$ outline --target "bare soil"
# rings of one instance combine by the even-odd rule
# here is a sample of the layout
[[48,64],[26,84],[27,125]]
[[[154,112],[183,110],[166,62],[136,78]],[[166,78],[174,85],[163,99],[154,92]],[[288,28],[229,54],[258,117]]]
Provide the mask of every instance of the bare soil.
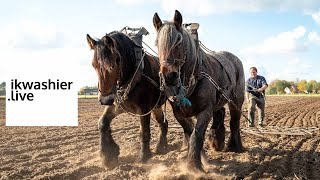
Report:
[[[79,99],[79,127],[5,127],[5,101],[1,98],[0,103],[0,179],[238,179],[296,179],[319,179],[320,175],[320,134],[305,136],[291,136],[267,135],[260,137],[249,134],[242,133],[242,138],[245,149],[244,153],[217,152],[210,148],[207,141],[204,146],[208,160],[204,164],[207,174],[193,174],[182,164],[188,150],[183,145],[183,132],[174,118],[168,105],[167,116],[170,128],[168,134],[169,152],[163,155],[154,155],[146,164],[136,163],[140,147],[139,134],[139,118],[126,114],[121,115],[114,119],[112,125],[113,135],[120,148],[119,166],[111,170],[104,169],[101,164],[99,154],[99,143],[98,120],[103,111],[104,107],[100,105],[96,99]],[[309,127],[320,127],[320,97],[267,97],[265,125],[276,126]],[[152,121],[151,126],[152,135],[151,146],[153,152],[159,131],[157,123]],[[225,125],[229,125],[230,116],[227,110]],[[242,116],[241,125],[246,127],[246,120]],[[243,108],[243,112],[247,114],[246,103]]]

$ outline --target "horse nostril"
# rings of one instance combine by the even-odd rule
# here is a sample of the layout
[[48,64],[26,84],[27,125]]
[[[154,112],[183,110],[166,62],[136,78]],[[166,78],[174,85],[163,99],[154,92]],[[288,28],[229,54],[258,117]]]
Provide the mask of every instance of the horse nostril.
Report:
[[100,98],[99,100],[100,104],[103,105],[104,105],[102,100]]
[[166,79],[167,85],[173,86],[177,84],[178,82],[178,73],[176,72],[169,72],[171,73],[167,74]]

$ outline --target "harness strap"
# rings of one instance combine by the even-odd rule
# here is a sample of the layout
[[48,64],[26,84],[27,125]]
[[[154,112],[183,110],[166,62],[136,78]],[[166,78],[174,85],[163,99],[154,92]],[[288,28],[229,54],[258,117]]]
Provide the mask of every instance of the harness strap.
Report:
[[157,88],[159,89],[160,87],[160,85],[154,80],[148,76],[144,74],[141,75],[149,81],[147,82],[149,82]]
[[144,53],[137,67],[136,66],[136,70],[133,75],[133,76],[124,86],[120,87],[117,84],[118,88],[117,86],[118,91],[117,89],[116,93],[116,102],[118,105],[122,103],[122,102],[128,98],[127,96],[132,89],[134,88],[138,81],[140,81],[142,74],[142,72],[140,68],[139,68],[144,60],[145,54],[146,53]]
[[[187,91],[185,97],[187,97],[191,96],[197,84],[198,80],[195,76],[194,74],[196,70],[196,68],[197,64],[199,69],[198,72],[199,72],[201,68],[202,64],[202,60],[203,61],[201,57],[200,56],[200,50],[199,45],[198,43],[200,42],[196,42],[197,46],[197,50],[196,63],[195,61],[191,76],[190,77],[188,82],[188,86]],[[196,41],[198,41],[197,39]],[[180,70],[180,67],[179,68]]]
[[210,81],[208,82],[211,82],[214,86],[222,95],[228,102],[229,103],[233,105],[241,114],[249,123],[251,121],[248,119],[249,118],[245,116],[242,111],[229,97],[218,84],[208,73],[204,72],[200,72],[201,76],[202,75]]
[[185,96],[186,97],[187,97],[191,96],[194,91],[195,88],[197,84],[198,81],[193,75],[194,81],[191,86],[190,85],[188,91]]
[[141,71],[137,71],[135,75],[135,76],[132,77],[131,80],[127,81],[127,82],[124,86],[120,87],[117,88],[116,94],[117,104],[121,104],[124,101],[128,99],[128,97],[127,97],[130,92],[136,85],[140,80],[142,75],[142,73]]
[[224,56],[214,52],[209,54],[216,59],[222,66],[223,68],[226,72],[228,77],[232,87],[234,85],[236,84],[236,79],[234,71],[235,72],[236,72],[234,67],[229,60],[224,57]]

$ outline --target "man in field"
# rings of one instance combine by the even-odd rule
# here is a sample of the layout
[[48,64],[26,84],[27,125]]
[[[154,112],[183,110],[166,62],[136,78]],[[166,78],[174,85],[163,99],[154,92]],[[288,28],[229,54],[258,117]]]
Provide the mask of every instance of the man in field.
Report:
[[266,79],[263,76],[257,75],[257,68],[255,67],[251,67],[250,69],[250,73],[251,77],[246,81],[246,98],[248,105],[248,114],[250,122],[249,123],[249,127],[254,127],[254,122],[256,106],[258,107],[259,121],[258,120],[259,128],[263,126],[264,113],[265,105],[265,90],[268,86]]

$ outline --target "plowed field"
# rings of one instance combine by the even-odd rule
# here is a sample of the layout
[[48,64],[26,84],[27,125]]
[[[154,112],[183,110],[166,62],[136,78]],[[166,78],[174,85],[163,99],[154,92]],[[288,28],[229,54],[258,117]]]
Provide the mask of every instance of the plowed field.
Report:
[[[233,179],[237,178],[252,179],[320,179],[320,135],[296,136],[265,135],[260,137],[242,132],[242,138],[245,149],[244,153],[218,152],[212,150],[206,142],[204,146],[208,160],[205,164],[206,174],[193,174],[184,168],[183,161],[186,155],[187,151],[182,142],[183,136],[182,130],[173,116],[168,105],[167,116],[170,128],[168,134],[169,152],[163,155],[154,155],[146,164],[136,163],[140,147],[139,136],[139,118],[124,114],[117,117],[112,123],[113,135],[120,148],[119,166],[111,170],[104,169],[101,165],[99,154],[99,142],[98,119],[102,112],[104,107],[100,105],[96,99],[79,99],[79,127],[5,127],[4,99],[0,103],[0,179],[179,179],[194,179],[198,178],[207,179]],[[311,127],[320,127],[320,97],[286,97],[267,97],[265,126]],[[151,121],[151,129],[152,133],[151,148],[154,151],[159,130],[156,121]],[[230,117],[227,110],[225,125],[228,125]],[[246,126],[246,120],[242,117],[242,126]],[[247,113],[245,104],[243,108],[244,113]]]

